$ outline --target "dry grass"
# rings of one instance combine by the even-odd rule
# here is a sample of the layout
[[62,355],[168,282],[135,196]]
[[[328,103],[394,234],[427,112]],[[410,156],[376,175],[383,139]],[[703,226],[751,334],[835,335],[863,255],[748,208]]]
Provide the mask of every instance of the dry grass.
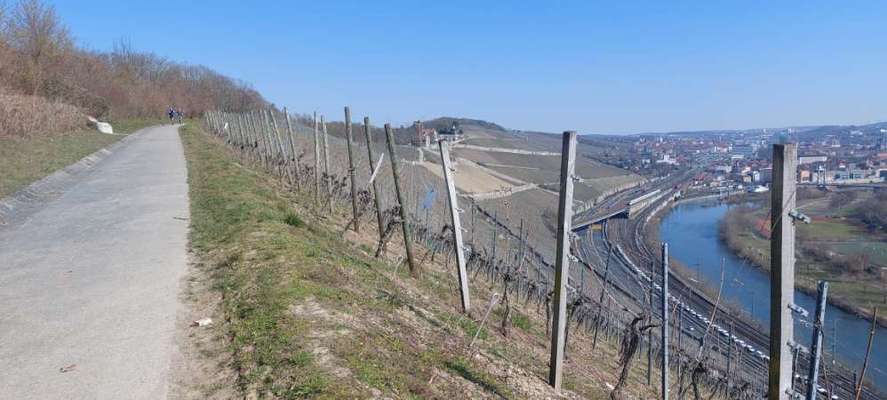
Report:
[[76,128],[75,130],[49,135],[38,135],[0,136],[0,194],[0,198],[7,196],[21,188],[77,161],[86,156],[120,139],[122,134],[130,133],[143,127],[158,123],[158,120],[127,120],[113,122],[117,135],[109,135],[100,133],[91,129]]
[[86,128],[87,124],[87,117],[76,107],[65,103],[50,101],[42,97],[7,94],[0,93],[0,138],[43,136],[50,134],[58,134]]

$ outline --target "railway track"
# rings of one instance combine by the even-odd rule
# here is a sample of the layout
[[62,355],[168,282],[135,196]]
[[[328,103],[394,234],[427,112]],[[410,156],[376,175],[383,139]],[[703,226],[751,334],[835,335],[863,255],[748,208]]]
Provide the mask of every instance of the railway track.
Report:
[[[766,396],[769,344],[769,335],[761,330],[758,324],[736,313],[732,313],[720,303],[715,314],[715,301],[691,286],[681,276],[671,273],[669,277],[669,298],[678,317],[671,320],[679,322],[680,335],[672,334],[680,342],[685,362],[697,354],[707,355],[707,365],[722,377],[731,376],[731,383],[748,382],[753,398]],[[657,204],[652,204],[632,219],[611,219],[604,223],[600,238],[594,238],[593,229],[586,230],[585,238],[574,239],[574,250],[580,261],[581,268],[572,268],[569,279],[571,288],[581,290],[582,276],[577,271],[585,270],[597,278],[599,283],[608,282],[610,295],[619,302],[619,309],[631,307],[637,311],[647,309],[650,283],[652,278],[654,304],[659,303],[654,299],[660,295],[659,283],[662,279],[655,267],[652,272],[642,266],[658,265],[658,251],[652,251],[644,240],[645,223]],[[821,399],[853,399],[853,373],[848,369],[834,366],[820,375]],[[543,266],[537,278],[548,284],[552,279],[553,265],[546,262],[544,256],[528,245],[528,254]],[[602,202],[597,207],[617,208],[624,199],[642,194],[651,188],[632,188]],[[802,353],[797,360],[795,390],[803,391],[806,385],[802,377],[806,377],[808,358]],[[482,217],[499,228],[501,233],[517,238],[517,234],[488,212],[478,207]],[[687,174],[681,174],[656,182],[656,187],[669,191]],[[882,399],[881,395],[866,387],[860,398],[868,400]],[[605,271],[607,263],[610,269],[609,276]],[[673,327],[673,332],[677,333],[679,327]],[[682,381],[687,382],[690,378],[685,376]],[[653,314],[659,313],[654,307]]]

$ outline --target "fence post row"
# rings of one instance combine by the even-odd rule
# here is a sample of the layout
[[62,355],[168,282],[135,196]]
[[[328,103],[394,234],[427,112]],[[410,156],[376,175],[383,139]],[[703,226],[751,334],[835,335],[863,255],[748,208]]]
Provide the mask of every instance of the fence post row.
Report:
[[[772,195],[771,228],[772,279],[771,344],[769,379],[769,398],[782,400],[806,394],[808,400],[816,399],[819,387],[822,348],[822,332],[828,284],[821,281],[812,344],[805,389],[792,389],[793,317],[793,294],[795,194],[796,144],[774,145],[774,178]],[[239,147],[243,158],[264,164],[270,172],[290,176],[297,188],[303,176],[307,183],[310,164],[300,165],[295,127],[287,110],[283,111],[289,143],[285,144],[274,110],[263,109],[241,114],[221,112],[210,112],[204,117],[217,136],[233,147]],[[557,391],[561,390],[569,317],[567,303],[571,296],[569,284],[572,236],[573,192],[577,138],[574,131],[563,134],[556,257],[550,312],[551,342],[549,383]],[[661,340],[653,344],[652,330],[647,335],[648,359],[647,381],[651,384],[653,364],[659,360],[661,377],[661,399],[668,400],[670,383],[669,370],[671,354],[669,324],[677,331],[677,395],[684,398],[682,388],[686,375],[693,369],[685,370],[682,341],[684,331],[683,308],[677,309],[676,322],[670,312],[668,243],[661,243],[660,278],[655,276],[655,261],[650,263],[650,280],[640,285],[643,291],[649,290],[649,303],[639,305],[649,309],[651,320],[655,318],[655,309],[660,308]],[[444,173],[462,310],[467,313],[471,307],[465,244],[449,142],[441,139],[438,144]],[[479,268],[492,278],[522,271],[525,250],[524,236],[528,235],[522,219],[515,250],[510,245],[511,229],[498,223],[497,216],[493,215],[491,253]],[[413,252],[413,231],[420,223],[405,202],[415,193],[402,191],[401,166],[396,154],[396,144],[390,124],[386,124],[384,130],[391,166],[397,205],[394,224],[400,223],[403,235],[406,261],[414,277],[421,271]],[[608,290],[621,290],[618,284],[612,287],[610,265],[613,249],[609,248],[604,267],[598,310],[574,310],[581,324],[595,329],[595,343],[598,329],[607,337],[619,336],[618,328],[623,322],[609,307]],[[350,106],[345,108],[345,131],[351,187],[352,212],[356,231],[362,203],[358,204],[358,192],[371,189],[380,239],[392,233],[386,229],[378,181],[372,178],[364,187],[358,186]],[[320,174],[325,173],[329,207],[333,202],[333,183],[329,174],[329,139],[323,117],[314,113],[314,159],[315,201],[321,202]],[[730,385],[748,373],[744,352],[734,348],[732,323],[727,338],[717,338],[715,352],[726,357],[726,377],[719,383],[729,398],[739,385]],[[517,291],[529,297],[531,292],[545,296],[549,279],[532,263],[536,273],[535,283],[545,286],[539,289],[533,282],[516,282]],[[369,176],[380,173],[374,169],[385,162],[375,157],[369,116],[363,119],[369,165]],[[449,245],[449,237],[432,236],[430,246],[436,251]],[[500,255],[498,239],[501,228],[506,235],[504,254]],[[852,389],[860,395],[866,366]],[[655,290],[655,280],[661,280],[661,290]],[[655,307],[655,294],[660,294],[659,307]],[[526,279],[532,279],[528,264]],[[344,196],[337,184],[336,193]],[[498,259],[507,264],[496,266]],[[584,318],[593,316],[593,324]],[[763,385],[756,385],[758,389],[768,389]],[[654,359],[654,351],[661,356]]]
[[467,278],[466,263],[463,250],[463,245],[462,228],[459,214],[461,211],[458,207],[456,189],[453,174],[454,170],[451,164],[447,139],[440,139],[439,144],[440,152],[444,177],[448,194],[448,201],[450,212],[455,254],[456,254],[457,268],[462,307],[462,311],[467,313],[470,308],[469,290]]
[[567,288],[570,260],[570,237],[572,233],[571,225],[572,221],[573,185],[577,136],[575,131],[568,131],[563,133],[563,140],[561,156],[561,165],[560,188],[556,256],[555,277],[553,298],[555,309],[553,314],[549,379],[549,384],[554,387],[555,391],[560,391],[562,384],[562,372],[565,344]]
[[795,230],[793,218],[789,215],[795,208],[795,182],[797,155],[797,145],[793,143],[773,145],[773,187],[771,193],[771,259],[770,352],[768,400],[790,400],[792,396],[792,363],[793,317],[791,313],[794,306],[794,249]]

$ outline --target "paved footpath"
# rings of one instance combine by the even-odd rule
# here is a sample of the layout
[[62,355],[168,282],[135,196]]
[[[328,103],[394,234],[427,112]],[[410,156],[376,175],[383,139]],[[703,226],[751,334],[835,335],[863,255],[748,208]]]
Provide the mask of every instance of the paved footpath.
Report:
[[0,227],[0,399],[166,399],[171,365],[178,356],[174,335],[181,283],[186,271],[189,206],[186,168],[181,141],[175,127],[168,125],[144,129],[81,177],[79,181],[20,224]]

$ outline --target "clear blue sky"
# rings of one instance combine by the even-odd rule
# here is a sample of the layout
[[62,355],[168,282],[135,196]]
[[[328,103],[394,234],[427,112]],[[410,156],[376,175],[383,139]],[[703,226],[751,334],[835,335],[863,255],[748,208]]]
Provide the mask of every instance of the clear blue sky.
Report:
[[81,45],[100,50],[109,50],[115,41],[126,37],[137,49],[151,51],[175,60],[205,65],[248,82],[275,104],[300,112],[320,111],[330,118],[342,119],[342,105],[351,104],[355,117],[370,116],[374,123],[402,123],[444,115],[480,118],[514,128],[558,132],[569,129],[597,133],[771,127],[795,125],[862,123],[887,120],[887,2],[822,1],[648,2],[542,2],[533,5],[491,1],[313,2],[64,0],[53,3]]

